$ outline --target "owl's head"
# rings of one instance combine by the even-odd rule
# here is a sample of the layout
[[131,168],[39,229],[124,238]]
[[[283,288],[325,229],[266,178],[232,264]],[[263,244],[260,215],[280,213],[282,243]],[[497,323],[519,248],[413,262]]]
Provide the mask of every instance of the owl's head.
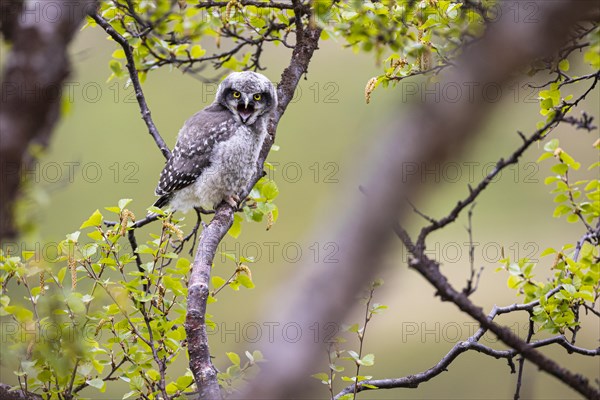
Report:
[[215,102],[220,104],[229,109],[240,123],[248,125],[254,124],[260,116],[267,114],[275,108],[277,104],[277,99],[275,87],[264,75],[249,71],[232,73],[223,80],[219,86],[217,92]]

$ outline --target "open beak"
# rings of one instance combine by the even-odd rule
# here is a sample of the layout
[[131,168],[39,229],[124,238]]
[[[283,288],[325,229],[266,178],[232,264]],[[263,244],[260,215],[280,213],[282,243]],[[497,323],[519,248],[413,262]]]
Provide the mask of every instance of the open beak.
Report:
[[250,117],[254,112],[255,111],[254,104],[249,102],[249,99],[245,97],[244,102],[238,102],[237,109],[238,112],[241,118],[243,123],[245,124]]

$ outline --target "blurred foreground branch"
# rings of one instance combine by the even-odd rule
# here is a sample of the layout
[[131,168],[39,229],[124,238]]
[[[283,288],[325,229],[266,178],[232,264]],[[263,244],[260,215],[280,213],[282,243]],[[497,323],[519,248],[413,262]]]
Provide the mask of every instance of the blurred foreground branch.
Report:
[[[425,103],[415,106],[408,121],[398,122],[381,142],[377,152],[364,162],[371,172],[363,181],[368,182],[364,198],[355,192],[345,196],[343,211],[329,214],[335,217],[319,228],[321,238],[334,238],[339,247],[339,257],[336,264],[315,263],[302,265],[295,280],[297,289],[293,295],[279,293],[271,303],[280,305],[271,315],[279,321],[294,321],[304,328],[315,324],[340,323],[348,311],[348,306],[366,282],[372,281],[380,271],[384,252],[388,246],[398,219],[404,218],[409,207],[405,199],[417,190],[419,172],[406,176],[404,165],[416,165],[423,169],[428,164],[441,163],[458,155],[466,143],[476,135],[490,108],[482,93],[474,93],[475,98],[462,98],[457,102]],[[484,37],[469,47],[453,66],[444,70],[440,77],[441,84],[472,85],[480,88],[490,84],[501,85],[514,73],[535,60],[553,54],[569,37],[577,23],[598,14],[598,2],[583,0],[535,2],[538,18],[536,22],[518,20],[507,8],[500,13],[500,18],[489,26]],[[240,398],[296,398],[305,392],[306,383],[302,378],[310,375],[322,350],[318,343],[293,346],[287,343],[268,345],[264,354],[270,362]],[[504,342],[539,368],[551,374],[588,398],[598,398],[598,393],[585,379],[564,369],[504,328],[494,323],[463,294],[453,289],[441,273],[435,261],[420,257],[411,264],[435,287],[442,298],[453,302],[462,310],[477,320],[483,328],[491,330]],[[531,1],[510,2],[510,7],[522,7]]]
[[13,206],[18,194],[22,168],[30,168],[35,161],[29,151],[33,144],[46,147],[60,115],[60,92],[63,84],[70,72],[70,64],[67,49],[88,11],[95,8],[96,0],[82,0],[78,1],[60,0],[55,2],[57,18],[50,18],[41,11],[45,2],[40,0],[24,2],[17,0],[3,1],[0,9],[2,13],[0,30],[6,40],[12,43],[2,75],[0,118],[0,173],[2,188],[0,192],[0,240],[14,237],[18,234],[13,215]]

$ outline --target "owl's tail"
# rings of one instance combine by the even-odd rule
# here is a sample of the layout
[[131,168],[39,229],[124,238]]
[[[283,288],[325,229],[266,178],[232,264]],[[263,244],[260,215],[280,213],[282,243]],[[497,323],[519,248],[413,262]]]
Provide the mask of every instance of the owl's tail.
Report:
[[152,205],[159,208],[161,208],[168,204],[171,199],[172,195],[173,194],[165,194],[158,198],[157,201]]

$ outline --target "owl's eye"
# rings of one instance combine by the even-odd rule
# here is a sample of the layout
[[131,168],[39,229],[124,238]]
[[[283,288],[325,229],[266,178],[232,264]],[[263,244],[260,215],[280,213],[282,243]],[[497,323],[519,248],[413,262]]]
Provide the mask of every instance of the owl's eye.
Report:
[[254,98],[255,101],[260,101],[262,97],[261,94],[254,94],[253,98]]
[[233,91],[233,93],[232,94],[235,99],[237,99],[241,97],[241,93],[237,91]]

